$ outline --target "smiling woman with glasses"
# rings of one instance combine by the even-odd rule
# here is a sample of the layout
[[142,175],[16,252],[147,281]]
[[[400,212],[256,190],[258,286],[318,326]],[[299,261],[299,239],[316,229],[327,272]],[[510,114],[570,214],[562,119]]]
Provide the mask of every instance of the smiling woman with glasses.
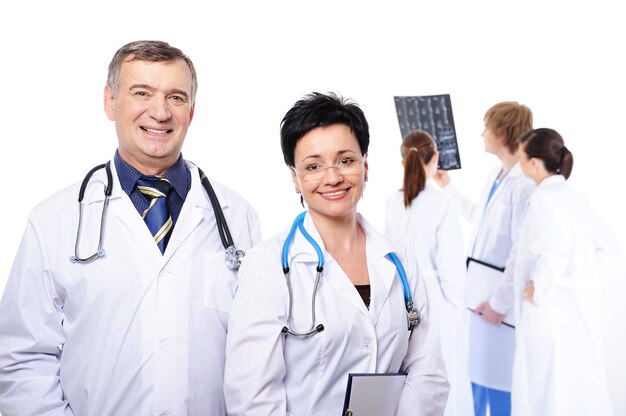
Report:
[[239,272],[239,287],[231,310],[226,355],[225,397],[229,415],[271,415],[338,414],[342,411],[349,373],[408,373],[400,398],[391,398],[399,415],[442,415],[445,407],[448,389],[436,325],[414,257],[401,243],[377,232],[356,210],[368,177],[369,128],[364,115],[356,103],[333,94],[311,93],[295,103],[281,122],[281,146],[296,192],[301,194],[307,210],[297,216],[292,226],[248,252]]

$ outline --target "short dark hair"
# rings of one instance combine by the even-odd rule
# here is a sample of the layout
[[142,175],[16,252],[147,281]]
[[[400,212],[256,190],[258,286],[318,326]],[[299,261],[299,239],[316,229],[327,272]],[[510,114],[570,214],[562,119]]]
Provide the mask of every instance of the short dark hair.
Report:
[[555,130],[548,128],[539,128],[527,132],[518,138],[518,142],[522,145],[522,149],[529,158],[536,158],[542,160],[547,171],[553,173],[562,175],[567,179],[571,175],[574,161],[572,152],[567,148],[561,135]]
[[116,95],[119,85],[119,76],[122,63],[129,62],[137,60],[151,62],[168,62],[180,59],[186,63],[190,70],[192,78],[191,95],[191,101],[194,102],[198,85],[196,71],[193,62],[179,49],[171,46],[167,43],[162,41],[134,41],[123,46],[116,52],[109,65],[107,80],[107,84]]
[[315,128],[338,124],[343,124],[349,127],[356,138],[363,155],[368,151],[369,143],[369,129],[367,121],[363,112],[356,102],[342,97],[332,92],[325,94],[313,92],[298,100],[286,114],[281,122],[280,132],[281,136],[281,145],[285,162],[289,166],[294,166],[294,155],[297,142],[307,133]]

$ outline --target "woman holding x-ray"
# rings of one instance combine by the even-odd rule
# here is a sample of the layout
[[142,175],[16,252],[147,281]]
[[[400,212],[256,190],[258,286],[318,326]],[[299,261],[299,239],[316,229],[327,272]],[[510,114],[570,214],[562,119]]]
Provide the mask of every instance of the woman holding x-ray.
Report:
[[443,415],[448,391],[435,318],[431,313],[424,284],[418,274],[415,260],[402,244],[376,232],[357,211],[357,204],[362,196],[368,173],[367,153],[369,142],[368,124],[361,109],[354,103],[332,94],[313,93],[298,101],[285,116],[281,124],[281,146],[297,193],[301,194],[308,210],[297,217],[290,228],[249,251],[239,273],[239,286],[231,313],[226,354],[225,396],[229,415],[335,415],[341,413],[349,373],[392,373],[402,371],[408,374],[400,399],[398,415]]
[[400,146],[404,171],[403,188],[393,192],[387,201],[386,212],[385,232],[404,241],[412,248],[424,279],[431,289],[430,298],[437,313],[443,354],[450,386],[449,400],[445,412],[445,416],[466,416],[472,414],[473,406],[467,359],[467,313],[463,298],[466,278],[465,265],[465,256],[457,205],[451,196],[437,189],[430,179],[437,170],[439,158],[436,143],[428,132],[420,130],[414,130],[405,135]]

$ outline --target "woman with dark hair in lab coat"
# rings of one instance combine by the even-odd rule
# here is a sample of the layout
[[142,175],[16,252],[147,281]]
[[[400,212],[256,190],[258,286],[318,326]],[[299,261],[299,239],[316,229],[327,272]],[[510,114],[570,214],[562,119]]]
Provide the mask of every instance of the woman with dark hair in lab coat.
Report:
[[[357,205],[362,197],[368,173],[369,128],[363,112],[355,103],[333,94],[312,93],[297,101],[284,117],[281,126],[281,146],[294,188],[306,204],[308,210],[297,216],[293,225],[248,252],[239,272],[239,285],[231,310],[226,351],[225,395],[228,414],[232,416],[337,415],[342,412],[349,373],[408,373],[398,399],[387,399],[397,407],[397,415],[443,415],[449,388],[442,359],[437,321],[413,255],[401,242],[379,233],[357,212]],[[422,318],[417,326],[409,325],[404,288],[410,293]],[[388,256],[394,252],[406,271],[404,285],[401,270]]]
[[585,198],[565,183],[573,168],[573,156],[557,131],[542,127],[520,136],[519,160],[523,173],[538,184],[529,201],[529,208],[520,233],[514,282],[516,298],[517,336],[512,395],[513,414],[518,416],[535,415],[565,416],[586,415],[611,416],[613,412],[608,393],[601,329],[599,280],[603,272],[617,256],[620,249],[616,239],[591,208]]

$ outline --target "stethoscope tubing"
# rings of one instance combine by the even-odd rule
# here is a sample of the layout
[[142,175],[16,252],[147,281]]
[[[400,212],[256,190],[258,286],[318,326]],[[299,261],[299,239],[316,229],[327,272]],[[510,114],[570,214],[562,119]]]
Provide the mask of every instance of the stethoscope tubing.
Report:
[[[288,234],[283,245],[281,258],[283,270],[285,277],[288,290],[288,314],[287,325],[282,328],[281,332],[298,337],[306,337],[324,330],[324,326],[320,324],[316,326],[316,311],[315,306],[316,296],[324,266],[324,256],[320,247],[317,243],[304,228],[303,223],[307,211],[304,211],[296,217]],[[317,253],[318,261],[312,294],[311,303],[311,325],[305,332],[299,332],[294,329],[292,320],[293,316],[293,300],[291,284],[291,277],[288,256],[288,251],[298,229],[313,247]]]
[[[304,211],[296,217],[284,242],[281,253],[281,260],[288,290],[288,310],[287,325],[282,328],[282,333],[289,334],[298,337],[306,337],[322,331],[325,327],[321,324],[316,326],[315,301],[324,266],[324,255],[319,245],[310,235],[305,229],[303,224],[307,211]],[[316,251],[318,260],[311,301],[311,326],[304,332],[299,332],[294,329],[292,324],[293,316],[293,300],[291,284],[291,276],[288,255],[289,248],[293,241],[297,230],[299,230]],[[408,328],[411,332],[414,327],[420,323],[421,319],[419,311],[415,310],[409,285],[405,269],[398,257],[393,251],[384,256],[393,263],[401,281],[407,316]]]
[[[81,184],[78,197],[79,209],[79,217],[74,255],[70,257],[70,262],[75,263],[86,264],[94,261],[98,258],[104,256],[105,252],[103,248],[103,231],[105,227],[106,215],[113,184],[112,173],[109,160],[105,164],[97,165],[88,172]],[[95,253],[87,257],[83,258],[78,256],[78,250],[80,242],[80,237],[82,233],[83,200],[85,192],[89,182],[94,173],[104,167],[107,178],[107,184],[104,191],[105,198],[101,216],[98,247]],[[226,264],[228,268],[235,270],[239,268],[242,259],[245,255],[245,252],[236,248],[224,215],[215,192],[207,177],[199,167],[198,171],[202,185],[207,193],[216,217],[216,223],[222,244],[226,252]]]
[[401,262],[395,253],[391,252],[385,256],[393,262],[401,279],[403,290],[404,298],[406,303],[411,302],[412,304],[412,298],[405,270]]
[[[72,263],[82,263],[86,264],[95,261],[96,259],[105,255],[103,247],[103,234],[106,218],[106,214],[108,210],[109,199],[112,192],[112,173],[110,167],[110,161],[108,161],[104,164],[98,165],[90,170],[85,177],[81,184],[78,197],[79,209],[79,220],[75,244],[75,252],[73,256],[69,256]],[[86,188],[93,173],[102,168],[104,168],[107,176],[107,184],[104,191],[105,197],[104,203],[101,215],[98,243],[97,249],[95,253],[85,258],[78,257],[78,250],[82,226],[83,201]]]

